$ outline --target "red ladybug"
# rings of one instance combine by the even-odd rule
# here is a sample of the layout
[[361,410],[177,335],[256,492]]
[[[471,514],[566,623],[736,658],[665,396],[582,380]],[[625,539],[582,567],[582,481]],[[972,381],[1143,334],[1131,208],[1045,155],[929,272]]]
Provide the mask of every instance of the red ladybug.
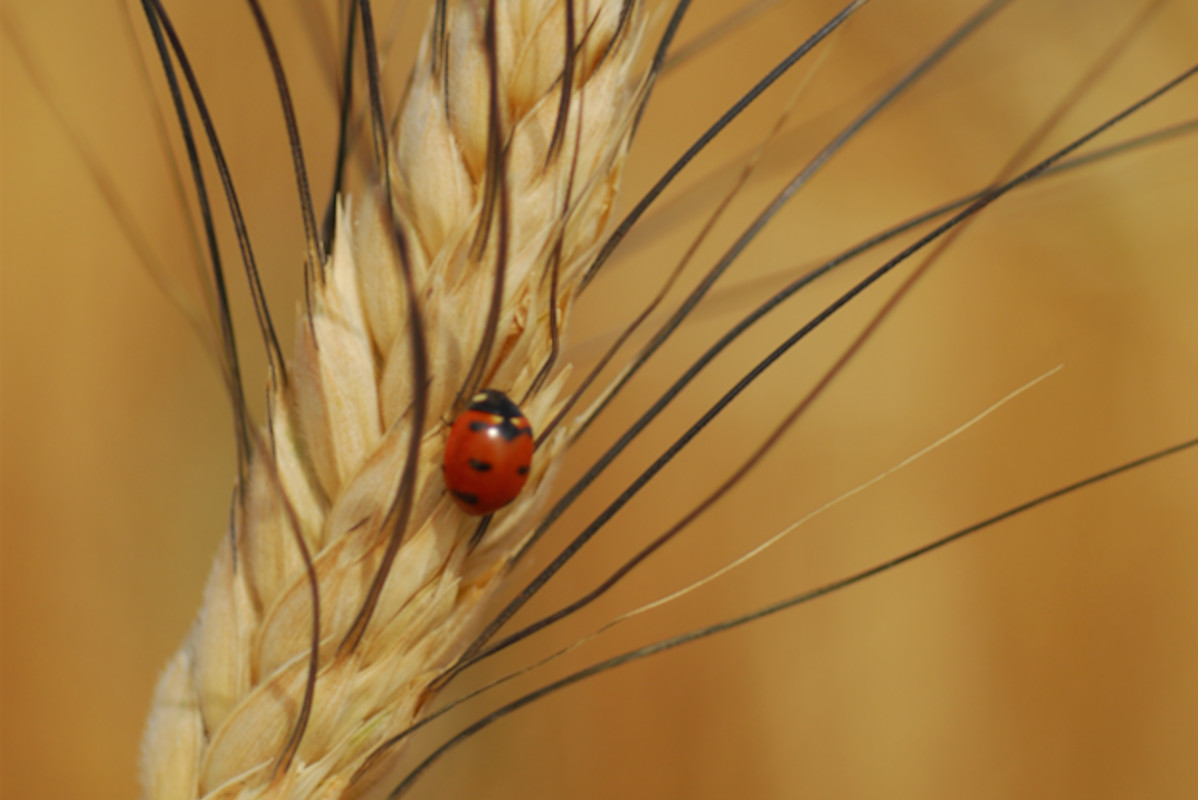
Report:
[[522,489],[527,480],[534,448],[533,432],[530,424],[516,404],[502,392],[485,388],[472,398],[467,408],[454,421],[446,443],[443,470],[446,486],[459,506],[468,513],[475,515],[489,514],[512,501]]

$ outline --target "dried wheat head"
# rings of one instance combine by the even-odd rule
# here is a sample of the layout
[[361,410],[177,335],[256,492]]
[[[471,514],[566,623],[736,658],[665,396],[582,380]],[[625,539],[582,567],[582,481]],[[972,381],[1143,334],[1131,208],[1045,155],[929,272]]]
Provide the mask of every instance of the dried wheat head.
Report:
[[[531,515],[544,500],[568,431],[561,427],[541,441],[527,487],[472,547],[478,521],[454,507],[439,470],[447,425],[465,393],[487,385],[516,397],[537,432],[562,406],[566,366],[550,369],[581,271],[595,252],[610,216],[632,127],[648,82],[637,55],[644,19],[637,3],[463,0],[434,13],[387,146],[391,197],[379,192],[340,199],[331,253],[312,273],[292,359],[277,366],[268,396],[269,422],[250,441],[231,516],[231,530],[219,550],[195,628],[160,680],[144,741],[142,772],[147,798],[339,797],[365,788],[355,775],[378,747],[418,718],[435,678],[459,658],[508,562],[529,534]],[[319,661],[308,722],[300,725],[311,661],[314,596],[299,536],[308,549],[319,595]],[[423,331],[427,354],[414,347],[413,322]],[[409,451],[418,424],[419,449]]]

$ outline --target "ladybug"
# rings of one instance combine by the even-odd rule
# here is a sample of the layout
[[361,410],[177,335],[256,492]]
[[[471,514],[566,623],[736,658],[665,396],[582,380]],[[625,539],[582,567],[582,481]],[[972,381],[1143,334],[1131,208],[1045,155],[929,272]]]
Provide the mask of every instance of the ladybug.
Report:
[[479,515],[489,514],[509,503],[518,495],[527,480],[534,448],[533,432],[529,422],[516,404],[505,393],[492,389],[484,389],[474,396],[466,409],[453,422],[446,444],[443,465],[443,472],[446,486],[458,505],[469,514]]

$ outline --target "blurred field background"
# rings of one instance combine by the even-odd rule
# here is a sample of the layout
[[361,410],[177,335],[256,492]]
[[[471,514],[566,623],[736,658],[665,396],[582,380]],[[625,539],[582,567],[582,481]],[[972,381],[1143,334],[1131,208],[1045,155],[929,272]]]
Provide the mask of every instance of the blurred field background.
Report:
[[[1196,789],[1196,454],[1190,452],[1050,505],[834,597],[610,673],[551,697],[489,728],[431,770],[415,797],[704,798],[1194,797]],[[135,797],[137,745],[155,677],[190,625],[218,538],[224,534],[234,464],[228,412],[216,371],[189,325],[146,275],[13,48],[10,30],[30,49],[55,100],[113,175],[176,288],[197,299],[190,250],[115,4],[6,2],[0,141],[0,478],[0,792],[5,798]],[[766,556],[660,612],[632,622],[499,694],[504,699],[613,653],[749,610],[857,570],[1079,478],[1196,434],[1196,146],[1195,133],[1025,188],[981,216],[851,367],[743,485],[596,606],[450,689],[447,696],[534,659],[623,611],[704,575],[806,512],[912,453],[1031,378],[1060,363],[1064,371],[915,466],[805,527]],[[564,487],[715,337],[804,266],[914,212],[983,185],[1130,22],[1140,3],[1016,2],[871,127],[813,182],[738,263],[702,310],[571,454]],[[170,3],[222,131],[280,331],[289,334],[300,287],[302,241],[281,116],[249,16],[239,3]],[[807,389],[885,296],[877,289],[782,360],[621,514],[522,617],[554,609],[592,585],[715,488]],[[975,7],[967,2],[879,3],[875,2],[836,37],[771,152],[695,262],[704,268],[819,146]],[[568,335],[580,360],[648,295],[809,72],[803,65],[705,154],[586,297]],[[835,10],[826,2],[787,3],[663,78],[629,162],[626,207],[736,95]],[[784,306],[712,366],[553,530],[540,558],[577,531],[762,354],[900,245],[889,245]],[[1044,154],[1194,63],[1196,5],[1169,1],[1051,138]],[[267,4],[282,43],[320,203],[329,183],[335,112],[327,66],[292,5]],[[249,394],[261,407],[263,368],[231,240],[226,238]],[[1195,80],[1104,140],[1108,143],[1195,117]],[[408,9],[388,69],[395,103],[425,10]],[[483,702],[417,737],[416,756],[493,705]],[[680,38],[686,41],[728,12],[721,3],[698,4]]]

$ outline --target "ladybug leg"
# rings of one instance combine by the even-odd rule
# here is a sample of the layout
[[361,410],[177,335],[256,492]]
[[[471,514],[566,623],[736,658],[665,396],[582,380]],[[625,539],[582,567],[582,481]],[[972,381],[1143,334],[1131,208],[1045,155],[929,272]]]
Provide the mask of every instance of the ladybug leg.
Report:
[[494,515],[489,513],[481,519],[469,542],[469,550],[473,550],[481,540],[486,532]]

